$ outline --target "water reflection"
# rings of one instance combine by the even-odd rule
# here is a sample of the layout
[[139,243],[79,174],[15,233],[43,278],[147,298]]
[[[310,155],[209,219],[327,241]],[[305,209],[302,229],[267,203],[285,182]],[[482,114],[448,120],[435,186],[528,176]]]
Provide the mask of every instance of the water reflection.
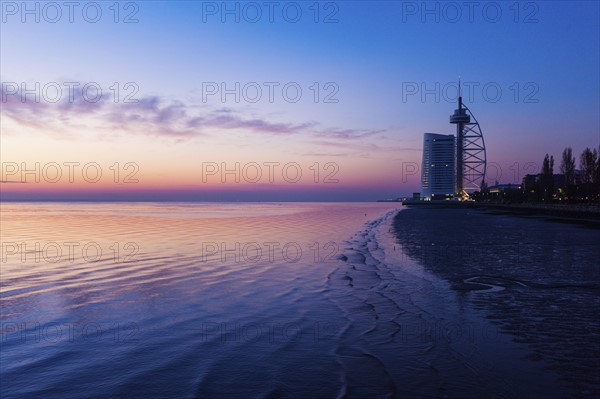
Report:
[[[215,396],[262,397],[284,392],[302,397],[336,396],[340,389],[339,370],[331,349],[336,339],[331,326],[343,325],[341,314],[322,294],[327,276],[336,267],[339,244],[369,220],[392,208],[394,204],[216,204],[4,203],[1,208],[3,253],[1,287],[2,359],[2,397],[52,396],[78,398],[87,395],[141,397],[178,397]],[[302,374],[283,371],[302,369]]]

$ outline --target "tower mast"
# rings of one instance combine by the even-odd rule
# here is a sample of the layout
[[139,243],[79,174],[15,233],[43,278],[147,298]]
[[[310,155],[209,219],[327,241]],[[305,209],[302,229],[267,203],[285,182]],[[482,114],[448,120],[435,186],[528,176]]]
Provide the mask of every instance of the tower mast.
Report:
[[456,124],[456,134],[457,138],[456,143],[456,154],[455,193],[457,197],[461,198],[464,194],[464,189],[463,185],[464,177],[464,166],[463,162],[464,158],[464,146],[465,142],[464,131],[465,124],[470,124],[470,116],[466,111],[462,104],[461,87],[459,77],[458,90],[458,107],[450,117],[450,124]]

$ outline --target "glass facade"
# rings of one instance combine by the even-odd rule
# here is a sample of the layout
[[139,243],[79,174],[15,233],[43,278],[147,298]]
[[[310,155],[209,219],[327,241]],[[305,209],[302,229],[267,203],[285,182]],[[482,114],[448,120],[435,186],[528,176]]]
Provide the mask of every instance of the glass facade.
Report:
[[455,136],[430,133],[424,133],[422,168],[421,185],[421,195],[425,200],[438,199],[442,199],[450,197],[455,193]]

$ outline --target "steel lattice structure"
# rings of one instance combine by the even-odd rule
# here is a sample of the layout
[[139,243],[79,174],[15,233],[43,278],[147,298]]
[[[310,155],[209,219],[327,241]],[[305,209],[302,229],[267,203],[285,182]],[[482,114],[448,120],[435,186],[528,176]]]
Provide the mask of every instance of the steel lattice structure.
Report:
[[458,198],[463,198],[468,197],[467,190],[472,191],[479,190],[484,182],[486,171],[486,151],[484,139],[480,126],[475,117],[470,110],[462,104],[462,98],[459,92],[458,103],[458,107],[450,117],[450,124],[457,124],[456,159],[456,188],[455,193]]
[[484,182],[486,173],[486,151],[484,139],[479,123],[468,107],[463,106],[474,121],[463,126],[463,152],[462,156],[463,170],[463,191],[474,191],[480,189]]

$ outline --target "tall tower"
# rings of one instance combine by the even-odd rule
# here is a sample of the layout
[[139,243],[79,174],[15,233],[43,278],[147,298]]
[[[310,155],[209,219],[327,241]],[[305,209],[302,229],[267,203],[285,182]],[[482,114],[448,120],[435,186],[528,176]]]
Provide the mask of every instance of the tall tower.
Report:
[[458,90],[458,107],[450,117],[450,124],[456,124],[456,157],[455,190],[455,194],[459,199],[464,198],[468,195],[466,190],[478,190],[484,182],[486,169],[486,151],[482,133],[479,124],[469,109],[462,102],[461,88],[459,79]]

